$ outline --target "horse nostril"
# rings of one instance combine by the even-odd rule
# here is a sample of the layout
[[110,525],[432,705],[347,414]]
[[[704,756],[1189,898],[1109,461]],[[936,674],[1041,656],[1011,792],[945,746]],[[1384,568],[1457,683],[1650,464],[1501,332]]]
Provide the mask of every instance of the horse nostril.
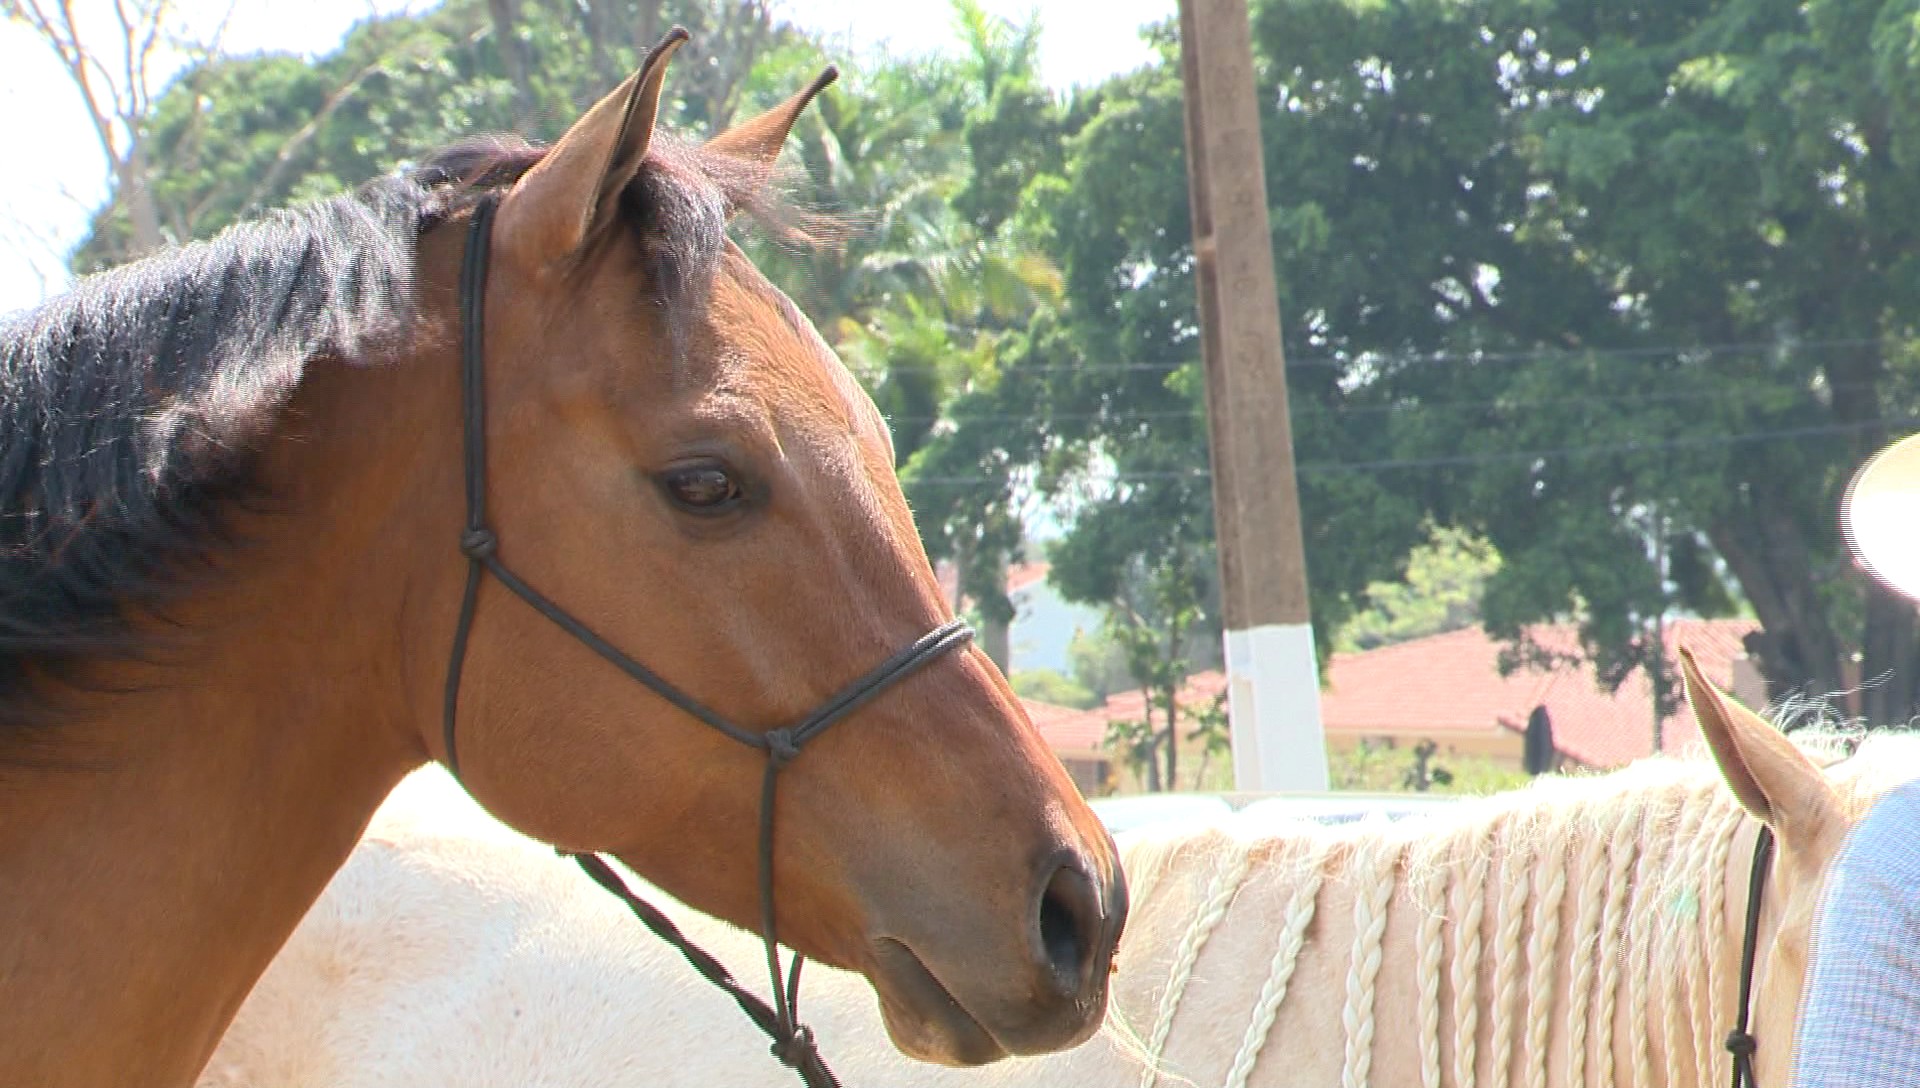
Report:
[[1078,995],[1087,983],[1088,966],[1094,955],[1094,943],[1103,926],[1102,911],[1094,884],[1075,865],[1062,865],[1053,874],[1043,889],[1039,909],[1039,937],[1042,954],[1061,993],[1070,997]]

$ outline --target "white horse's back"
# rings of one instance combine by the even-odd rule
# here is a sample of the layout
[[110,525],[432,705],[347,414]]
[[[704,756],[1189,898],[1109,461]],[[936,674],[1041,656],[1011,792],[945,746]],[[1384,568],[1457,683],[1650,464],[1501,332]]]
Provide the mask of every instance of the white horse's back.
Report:
[[[493,821],[438,767],[410,775],[376,817],[366,836],[248,999],[200,1081],[201,1088],[707,1088],[790,1088],[798,1081],[769,1055],[766,1041],[735,1007],[570,862]],[[857,976],[808,965],[802,1015],[820,1033],[824,1053],[850,1087],[897,1084],[905,1071],[919,1084],[988,1085],[999,1076],[943,1070],[908,1061],[886,1039],[870,988]],[[635,884],[748,984],[760,977],[763,953],[757,939],[651,892]],[[1024,1062],[995,1067],[1002,1076]]]
[[[1550,1088],[1614,1066],[1617,1083],[1680,1085],[1723,1073],[1751,822],[1742,816],[1709,763],[1564,782],[1399,824],[1338,828],[1237,818],[1215,828],[1147,829],[1123,837],[1123,855],[1135,888],[1135,914],[1119,956],[1108,1032],[1073,1052],[959,1072],[903,1058],[886,1039],[870,988],[858,977],[809,966],[800,1010],[848,1088],[1180,1085],[1476,1084]],[[418,772],[400,787],[240,1013],[203,1080],[203,1088],[694,1088],[791,1088],[796,1082],[741,1013],[567,860],[491,821],[438,769]],[[1849,767],[1850,784],[1835,797],[1851,817],[1887,784],[1920,773],[1920,741],[1887,739]],[[657,897],[681,926],[751,983],[761,978],[762,952],[755,938]],[[1785,1054],[1797,989],[1797,967],[1763,983],[1754,1021],[1769,1054]],[[1790,920],[1819,890],[1777,874],[1771,906]],[[1810,763],[1773,784],[1785,798],[1828,788]],[[1817,875],[1819,858],[1800,857],[1798,867]]]

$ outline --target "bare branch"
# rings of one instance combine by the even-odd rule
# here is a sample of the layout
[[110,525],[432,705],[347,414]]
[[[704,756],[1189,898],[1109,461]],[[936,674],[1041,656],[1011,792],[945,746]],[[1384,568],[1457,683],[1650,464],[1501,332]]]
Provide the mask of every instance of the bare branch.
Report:
[[136,245],[143,250],[162,241],[147,182],[139,134],[151,99],[150,75],[172,0],[112,0],[110,8],[97,8],[117,21],[117,34],[107,31],[90,46],[87,35],[103,33],[100,27],[83,28],[74,0],[0,0],[0,12],[28,27],[59,59],[80,97],[116,187],[116,200],[123,200],[134,222]]
[[34,278],[41,297],[49,296],[65,286],[68,276],[62,257],[67,247],[57,236],[53,227],[47,222],[34,222],[14,212],[0,217],[0,239],[15,256],[21,258]]
[[116,110],[123,120],[135,114],[139,96],[136,43],[139,37],[136,21],[129,15],[125,0],[113,0],[113,8],[120,27],[121,37],[121,75],[120,86],[115,89]]
[[[71,0],[60,0],[61,25],[55,26],[50,15],[42,14],[43,37],[62,59],[83,99],[109,166],[117,169],[121,160],[121,153],[113,134],[112,117],[102,106],[89,73],[89,67],[99,67],[98,62],[83,48],[73,14]],[[38,11],[38,0],[32,0],[34,8]]]
[[[156,0],[151,10],[142,17],[146,21],[145,32],[139,47],[137,64],[130,68],[130,84],[137,96],[136,108],[131,115],[144,118],[148,112],[154,87],[151,77],[151,63],[160,41],[161,31],[170,13],[171,5],[170,0]],[[215,42],[224,32],[227,20],[232,14],[234,0],[230,0],[227,11],[216,30]]]
[[[196,51],[202,59],[209,59],[220,55],[224,48],[224,40],[238,5],[238,0],[229,0],[226,8],[209,38],[197,44]],[[156,19],[154,26],[158,27],[160,20]],[[373,0],[368,0],[370,7]]]

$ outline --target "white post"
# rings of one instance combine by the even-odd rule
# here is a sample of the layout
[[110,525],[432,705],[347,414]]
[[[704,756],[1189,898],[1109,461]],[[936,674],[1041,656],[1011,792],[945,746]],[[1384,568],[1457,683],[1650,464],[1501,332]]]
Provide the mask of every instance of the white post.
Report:
[[1269,624],[1246,630],[1227,630],[1224,638],[1236,790],[1325,792],[1329,785],[1325,745],[1320,712],[1317,666],[1312,629],[1309,624]]
[[1288,404],[1247,0],[1179,0],[1196,287],[1207,400],[1235,779],[1241,790],[1326,790],[1327,772]]

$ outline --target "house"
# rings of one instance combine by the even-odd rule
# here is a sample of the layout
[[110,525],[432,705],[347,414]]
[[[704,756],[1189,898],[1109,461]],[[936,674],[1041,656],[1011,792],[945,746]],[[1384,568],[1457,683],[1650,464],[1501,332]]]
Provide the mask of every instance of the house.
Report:
[[[1546,764],[1610,769],[1652,753],[1654,716],[1651,686],[1645,673],[1637,670],[1612,694],[1601,690],[1591,664],[1500,674],[1497,663],[1503,646],[1476,626],[1366,651],[1332,656],[1324,681],[1321,702],[1322,723],[1330,750],[1350,749],[1364,743],[1409,746],[1431,739],[1442,754],[1482,756],[1509,767],[1526,767],[1527,734],[1532,727]],[[1679,620],[1668,624],[1664,640],[1677,684],[1677,648],[1687,647],[1708,678],[1755,707],[1766,704],[1764,686],[1744,651],[1744,637],[1760,628],[1751,620]],[[1683,706],[1662,721],[1662,751],[1682,751],[1699,739],[1693,715]],[[1577,649],[1577,634],[1571,624],[1534,628],[1533,639],[1549,650],[1571,653]]]
[[1109,719],[1103,708],[1083,710],[1022,698],[1021,702],[1039,733],[1067,770],[1075,784],[1084,795],[1092,796],[1105,792],[1113,774],[1113,757],[1105,750],[1105,738]]
[[[1105,792],[1116,779],[1115,756],[1105,745],[1109,727],[1114,722],[1139,720],[1145,716],[1145,695],[1135,689],[1110,695],[1102,706],[1084,710],[1058,706],[1025,698],[1021,699],[1035,725],[1052,750],[1059,756],[1083,794],[1091,796]],[[1182,706],[1196,710],[1213,705],[1213,700],[1226,689],[1224,675],[1216,671],[1193,675],[1181,695]],[[1182,721],[1190,729],[1195,723],[1191,718]]]
[[[1507,767],[1533,769],[1574,766],[1598,769],[1618,767],[1653,752],[1653,696],[1646,675],[1637,671],[1613,693],[1602,691],[1590,663],[1499,673],[1502,644],[1475,626],[1366,651],[1333,655],[1327,666],[1321,700],[1322,723],[1329,751],[1349,751],[1361,745],[1408,747],[1432,740],[1440,756],[1482,757]],[[1086,793],[1112,778],[1111,757],[1102,750],[1108,722],[1142,718],[1146,704],[1142,693],[1131,691],[1112,695],[1102,707],[1084,711],[1025,701],[1030,715]],[[1764,684],[1744,648],[1744,638],[1760,628],[1749,620],[1680,620],[1667,625],[1666,643],[1677,679],[1677,648],[1688,648],[1708,678],[1753,707],[1767,704]],[[1226,677],[1216,669],[1189,676],[1180,701],[1194,711],[1212,705],[1226,692]],[[1684,705],[1662,721],[1662,751],[1678,753],[1698,741],[1698,729]],[[1571,654],[1577,649],[1577,633],[1570,624],[1535,628],[1531,635],[1542,647]]]

